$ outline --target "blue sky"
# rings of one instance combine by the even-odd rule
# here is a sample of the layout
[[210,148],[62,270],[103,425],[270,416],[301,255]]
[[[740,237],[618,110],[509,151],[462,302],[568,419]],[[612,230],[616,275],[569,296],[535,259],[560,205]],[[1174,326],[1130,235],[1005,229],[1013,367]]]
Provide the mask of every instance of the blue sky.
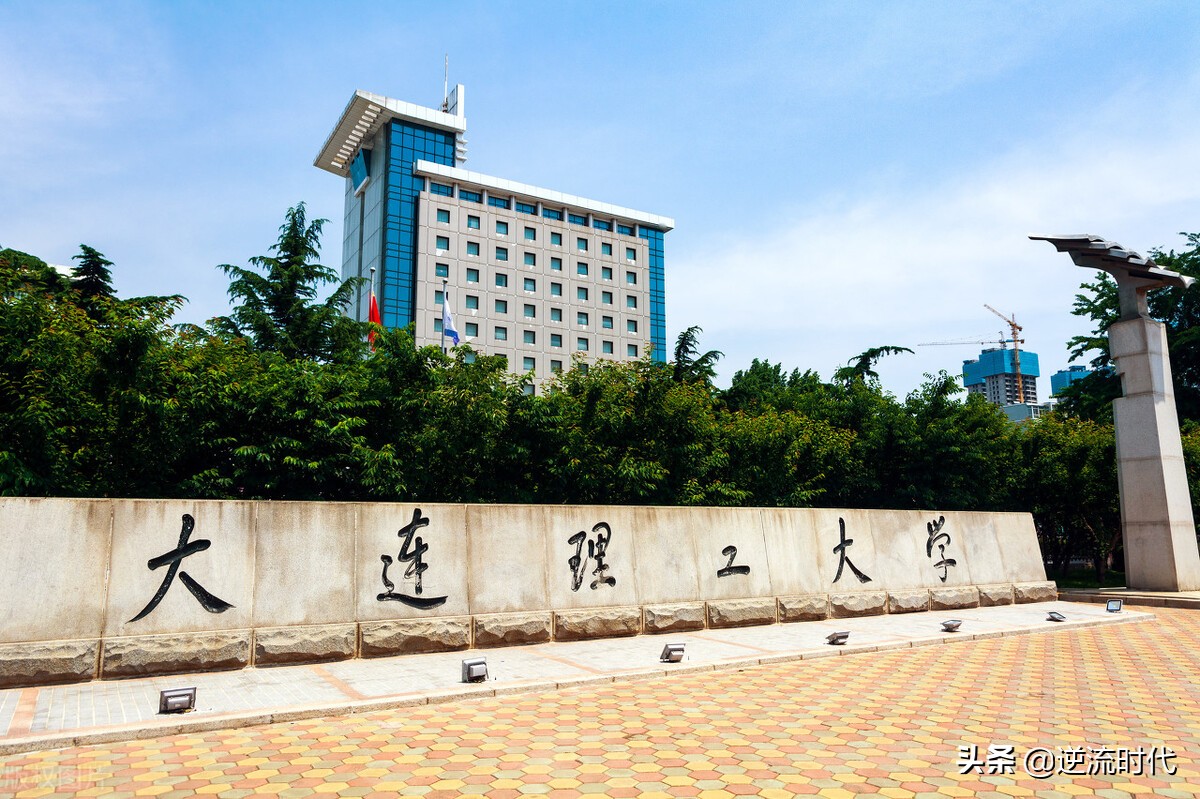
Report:
[[1084,272],[1028,233],[1098,233],[1136,250],[1183,245],[1179,231],[1200,231],[1200,3],[916,3],[496,2],[470,3],[0,2],[0,243],[63,264],[86,242],[113,259],[120,294],[183,293],[190,301],[180,320],[199,321],[226,311],[225,279],[214,267],[266,252],[288,207],[303,199],[313,216],[328,217],[323,262],[340,264],[342,185],[311,162],[355,88],[431,106],[441,100],[444,56],[449,53],[451,82],[466,84],[470,169],[674,217],[678,226],[666,239],[668,336],[694,323],[703,326],[702,346],[724,351],[719,383],[757,357],[828,375],[867,347],[890,344],[918,350],[880,363],[884,387],[902,396],[939,368],[955,372],[979,347],[916,347],[922,341],[998,337],[1003,325],[982,304],[1016,315],[1042,365],[1041,396],[1048,394],[1050,373],[1067,365],[1066,340],[1086,327],[1068,311]]

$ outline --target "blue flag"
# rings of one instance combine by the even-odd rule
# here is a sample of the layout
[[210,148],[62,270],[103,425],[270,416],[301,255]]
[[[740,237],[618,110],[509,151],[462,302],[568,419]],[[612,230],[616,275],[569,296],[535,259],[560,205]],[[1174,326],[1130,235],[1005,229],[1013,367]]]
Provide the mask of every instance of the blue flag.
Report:
[[451,339],[454,345],[459,345],[459,333],[455,328],[451,311],[449,305],[448,296],[444,298],[442,319],[443,327],[443,334]]

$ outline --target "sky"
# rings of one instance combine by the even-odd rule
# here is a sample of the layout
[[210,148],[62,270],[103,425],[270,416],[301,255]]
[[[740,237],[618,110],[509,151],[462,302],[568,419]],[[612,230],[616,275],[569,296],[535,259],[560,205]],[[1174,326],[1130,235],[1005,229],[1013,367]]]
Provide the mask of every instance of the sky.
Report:
[[441,103],[446,55],[452,84],[466,85],[469,169],[675,218],[665,245],[668,348],[682,329],[699,324],[701,348],[720,350],[719,386],[756,358],[829,376],[867,348],[889,345],[915,349],[880,361],[883,387],[901,398],[942,368],[956,374],[981,345],[918,346],[929,341],[998,340],[1008,327],[983,304],[1015,317],[1041,363],[1040,397],[1049,394],[1049,375],[1068,366],[1067,340],[1090,327],[1070,312],[1079,285],[1092,277],[1030,233],[1096,233],[1139,252],[1186,247],[1181,231],[1200,232],[1200,4],[1192,2],[538,2],[10,2],[0,4],[0,244],[66,265],[86,242],[114,261],[114,285],[121,296],[182,293],[189,301],[177,320],[199,322],[228,311],[227,280],[215,267],[267,252],[289,207],[303,200],[311,217],[326,217],[322,263],[341,263],[343,182],[311,163],[356,88],[431,107]]

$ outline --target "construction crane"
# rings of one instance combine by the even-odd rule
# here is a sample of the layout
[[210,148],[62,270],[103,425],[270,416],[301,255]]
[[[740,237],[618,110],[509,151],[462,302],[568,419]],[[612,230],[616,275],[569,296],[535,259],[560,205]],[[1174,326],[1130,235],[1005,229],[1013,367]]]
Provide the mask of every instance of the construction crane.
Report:
[[985,303],[984,307],[1006,322],[1009,326],[1011,331],[1011,342],[1013,343],[1014,369],[1018,403],[1024,403],[1025,399],[1020,363],[1020,344],[1025,342],[1019,335],[1024,328],[1015,321],[1015,314],[1011,318],[1005,316],[993,307]]

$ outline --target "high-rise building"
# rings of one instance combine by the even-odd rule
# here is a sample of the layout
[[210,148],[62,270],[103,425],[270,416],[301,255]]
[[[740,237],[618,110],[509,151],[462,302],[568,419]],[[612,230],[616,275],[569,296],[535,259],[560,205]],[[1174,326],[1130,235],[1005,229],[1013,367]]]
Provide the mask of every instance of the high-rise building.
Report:
[[1020,350],[1020,372],[1023,396],[1018,396],[1016,363],[1013,350],[1005,348],[990,348],[982,351],[978,359],[963,361],[963,383],[968,392],[983,394],[989,402],[1001,406],[1016,404],[1038,404],[1036,379],[1041,375],[1037,353]]
[[[315,166],[344,178],[345,203],[342,278],[372,276],[384,326],[414,325],[417,346],[443,343],[443,303],[449,302],[458,334],[477,351],[506,357],[511,371],[534,374],[540,380],[569,365],[577,353],[588,359],[636,360],[646,356],[666,361],[663,235],[675,226],[670,218],[466,170],[461,166],[466,154],[465,88],[458,84],[438,110],[356,90],[317,157]],[[369,314],[369,288],[364,285],[348,312],[361,321]]]
[[1051,396],[1058,396],[1069,385],[1090,375],[1094,371],[1080,365],[1072,365],[1068,369],[1058,371],[1051,376]]

